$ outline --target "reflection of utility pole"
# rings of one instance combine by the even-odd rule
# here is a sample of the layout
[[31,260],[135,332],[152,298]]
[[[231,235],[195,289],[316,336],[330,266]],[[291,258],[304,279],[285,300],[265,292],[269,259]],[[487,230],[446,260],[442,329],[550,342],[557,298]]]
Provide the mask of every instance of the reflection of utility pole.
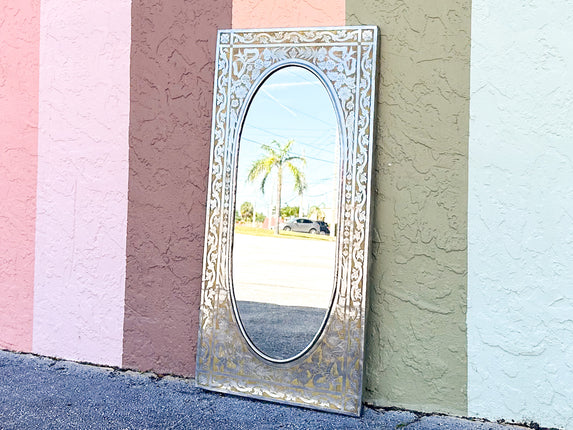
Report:
[[[300,202],[299,206],[298,215],[299,218],[303,216],[302,210],[303,204],[303,191],[301,191],[300,196]],[[305,153],[305,149],[303,146],[302,157],[306,162]]]
[[[272,192],[270,198],[270,207],[269,211],[270,215],[269,220],[269,228],[273,228],[274,227],[273,220],[273,211],[276,210],[276,204],[274,204],[273,198],[276,194],[276,185],[274,179],[273,181]],[[275,217],[276,219],[276,215],[275,213]]]
[[337,219],[337,208],[339,191],[338,188],[340,182],[340,178],[341,172],[339,171],[340,151],[340,141],[339,128],[337,125],[336,129],[335,140],[335,153],[334,172],[333,176],[334,180],[333,193],[331,213],[331,219],[332,224],[330,228],[331,232],[331,235],[336,236],[339,223]]

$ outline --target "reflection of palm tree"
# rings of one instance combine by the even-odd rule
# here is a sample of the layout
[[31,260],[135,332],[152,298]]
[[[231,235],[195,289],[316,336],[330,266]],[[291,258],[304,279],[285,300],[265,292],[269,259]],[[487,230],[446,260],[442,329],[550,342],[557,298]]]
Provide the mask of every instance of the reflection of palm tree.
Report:
[[315,205],[314,205],[310,207],[309,212],[309,218],[313,218],[320,221],[324,221],[325,215],[323,208],[319,206]]
[[258,177],[262,176],[260,188],[264,194],[264,188],[268,177],[272,171],[276,171],[277,177],[277,192],[276,211],[277,221],[275,227],[275,234],[279,234],[279,223],[281,200],[283,174],[285,169],[290,172],[293,177],[295,182],[294,187],[296,192],[301,193],[306,188],[306,184],[304,174],[293,162],[299,160],[304,166],[307,162],[303,157],[292,155],[290,150],[295,140],[289,140],[284,146],[274,139],[270,145],[264,144],[260,146],[264,153],[262,158],[254,161],[246,179],[250,182],[254,182]]

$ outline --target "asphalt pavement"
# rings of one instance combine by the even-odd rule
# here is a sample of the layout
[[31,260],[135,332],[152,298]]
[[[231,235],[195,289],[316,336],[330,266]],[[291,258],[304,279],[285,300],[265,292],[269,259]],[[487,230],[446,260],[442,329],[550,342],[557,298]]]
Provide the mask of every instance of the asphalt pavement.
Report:
[[210,392],[194,387],[194,380],[96,366],[0,350],[0,430],[23,429],[217,429],[396,429],[419,430],[423,429],[472,430],[515,430],[523,427],[444,416],[419,414],[410,411],[388,410],[365,407],[361,417],[357,418]]

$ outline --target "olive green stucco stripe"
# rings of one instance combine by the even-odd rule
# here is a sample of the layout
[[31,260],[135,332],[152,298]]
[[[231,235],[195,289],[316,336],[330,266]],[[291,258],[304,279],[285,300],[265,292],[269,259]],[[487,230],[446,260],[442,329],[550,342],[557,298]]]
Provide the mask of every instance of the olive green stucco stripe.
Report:
[[373,197],[371,264],[369,283],[369,303],[366,345],[365,401],[377,405],[465,415],[467,411],[467,356],[466,323],[467,283],[467,182],[469,108],[470,24],[471,0],[411,0],[407,2],[392,0],[346,0],[347,25],[378,25],[381,32]]

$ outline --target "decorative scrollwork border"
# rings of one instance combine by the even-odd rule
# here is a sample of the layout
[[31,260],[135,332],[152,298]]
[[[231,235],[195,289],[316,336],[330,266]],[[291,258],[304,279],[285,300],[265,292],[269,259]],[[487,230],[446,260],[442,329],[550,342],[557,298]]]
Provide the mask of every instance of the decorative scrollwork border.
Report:
[[[220,30],[218,35],[213,110],[213,117],[200,320],[196,370],[196,385],[207,389],[359,416],[361,409],[369,222],[370,191],[377,42],[377,28],[370,26],[353,27],[256,30]],[[289,362],[271,362],[256,354],[242,335],[234,314],[232,299],[230,260],[232,253],[235,175],[241,121],[249,100],[263,80],[272,70],[291,64],[304,65],[319,75],[336,101],[341,135],[339,210],[339,235],[337,241],[337,261],[334,298],[328,319],[321,334],[312,347],[301,356]]]

